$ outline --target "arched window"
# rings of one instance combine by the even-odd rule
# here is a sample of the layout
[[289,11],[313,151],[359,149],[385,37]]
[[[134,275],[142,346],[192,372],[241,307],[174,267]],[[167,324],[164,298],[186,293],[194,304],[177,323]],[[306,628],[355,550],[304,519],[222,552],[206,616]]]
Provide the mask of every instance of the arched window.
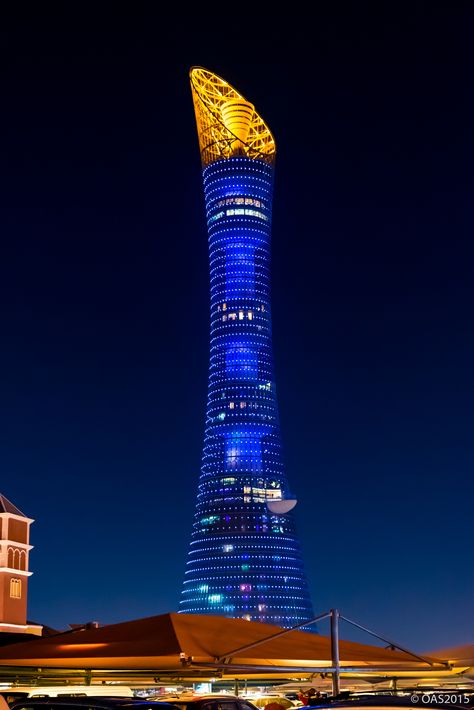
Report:
[[13,598],[20,599],[21,597],[21,580],[16,578],[12,578],[10,581],[10,597]]
[[9,547],[8,550],[8,567],[12,569],[13,567],[14,569],[14,551],[12,547]]
[[21,550],[20,552],[19,563],[19,569],[22,570],[26,570],[26,554],[25,550]]

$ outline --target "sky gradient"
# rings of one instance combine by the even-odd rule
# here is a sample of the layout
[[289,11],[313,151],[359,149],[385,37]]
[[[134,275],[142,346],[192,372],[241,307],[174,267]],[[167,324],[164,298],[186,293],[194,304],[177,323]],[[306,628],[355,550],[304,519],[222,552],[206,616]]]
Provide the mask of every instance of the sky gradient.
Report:
[[295,513],[317,614],[331,607],[417,650],[473,642],[473,363],[474,358],[472,200],[472,95],[468,27],[474,15],[467,3],[418,3],[373,5],[361,3],[318,3],[316,25],[297,35],[292,22],[231,57],[233,35],[213,46],[204,32],[193,45],[191,30],[163,27],[158,9],[90,18],[57,14],[4,23],[1,38],[3,82],[1,318],[1,492],[33,519],[29,617],[58,628],[91,620],[107,623],[176,610],[182,583],[199,474],[207,385],[209,314],[207,242],[198,145],[188,78],[189,66],[199,63],[226,78],[256,106],[276,136],[277,154],[273,223],[273,322],[277,390],[289,483],[300,500]]

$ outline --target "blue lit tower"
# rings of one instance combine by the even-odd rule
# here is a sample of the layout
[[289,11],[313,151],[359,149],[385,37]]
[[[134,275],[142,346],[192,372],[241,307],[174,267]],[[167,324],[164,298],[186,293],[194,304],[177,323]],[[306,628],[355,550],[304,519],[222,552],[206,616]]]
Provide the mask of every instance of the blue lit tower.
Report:
[[283,461],[272,352],[270,285],[270,240],[275,144],[271,132],[250,103],[221,78],[203,68],[192,68],[190,76],[201,152],[209,241],[211,297],[211,332],[209,384],[204,447],[194,526],[180,608],[181,612],[239,617],[290,627],[311,618],[313,613],[291,509],[295,503],[290,494]]

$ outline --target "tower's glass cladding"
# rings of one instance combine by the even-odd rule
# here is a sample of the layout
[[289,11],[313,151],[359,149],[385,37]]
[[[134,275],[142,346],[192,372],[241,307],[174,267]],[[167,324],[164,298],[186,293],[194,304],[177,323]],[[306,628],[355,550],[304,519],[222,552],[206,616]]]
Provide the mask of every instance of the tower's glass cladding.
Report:
[[211,295],[211,333],[209,385],[204,448],[195,520],[180,608],[181,612],[239,617],[289,627],[310,619],[313,612],[294,524],[291,499],[283,462],[272,353],[270,286],[270,239],[275,145],[271,132],[252,106],[221,78],[201,68],[191,70],[191,82],[201,151],[209,240]]

